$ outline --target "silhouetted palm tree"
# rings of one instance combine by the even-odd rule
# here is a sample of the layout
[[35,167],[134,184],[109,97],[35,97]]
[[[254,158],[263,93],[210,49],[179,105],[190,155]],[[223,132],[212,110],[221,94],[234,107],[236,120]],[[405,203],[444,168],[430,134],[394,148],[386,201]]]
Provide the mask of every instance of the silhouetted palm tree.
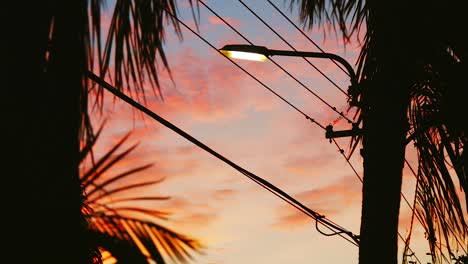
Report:
[[[88,108],[87,102],[90,87],[86,81],[86,71],[92,70],[102,77],[110,79],[116,87],[140,91],[145,83],[154,87],[158,85],[156,61],[161,61],[163,66],[168,66],[163,50],[164,26],[168,23],[175,25],[175,31],[180,32],[174,20],[165,16],[166,12],[177,13],[175,0],[116,0],[113,9],[109,11],[110,26],[107,35],[101,28],[102,5],[104,0],[47,0],[43,1],[6,1],[2,9],[5,18],[2,42],[6,43],[2,65],[8,70],[2,103],[5,128],[3,151],[7,153],[4,164],[6,186],[13,186],[21,196],[21,200],[12,200],[6,212],[12,213],[5,226],[9,227],[6,238],[8,255],[20,256],[23,263],[66,263],[83,264],[97,261],[95,246],[87,235],[87,222],[80,212],[83,200],[78,171],[80,147],[80,139],[93,140],[92,130],[87,116]],[[98,91],[98,102],[102,102],[102,92]],[[53,213],[60,216],[48,216]],[[112,69],[112,77],[108,76]]]
[[406,144],[413,141],[417,150],[419,163],[416,214],[426,231],[434,263],[439,259],[443,250],[438,244],[444,241],[448,246],[448,252],[454,251],[452,239],[457,238],[466,252],[468,227],[456,188],[451,176],[455,173],[458,177],[459,185],[468,201],[468,152],[465,147],[467,143],[468,120],[465,115],[467,102],[468,43],[464,35],[466,13],[461,1],[442,2],[438,1],[307,0],[290,0],[291,4],[299,3],[302,22],[310,26],[320,21],[331,22],[338,31],[342,32],[344,40],[348,40],[364,26],[366,33],[357,67],[360,85],[351,89],[351,95],[358,100],[359,113],[357,122],[362,124],[365,136],[355,139],[351,151],[362,138],[364,162],[364,179],[359,260],[361,264],[376,263],[397,263],[397,233],[401,186]]
[[[168,220],[168,212],[156,210],[144,202],[168,200],[168,197],[142,195],[134,194],[143,192],[141,188],[154,185],[159,183],[164,179],[145,181],[137,180],[136,174],[149,168],[151,164],[134,167],[128,169],[115,175],[109,175],[111,169],[135,149],[136,144],[118,153],[119,149],[127,139],[130,133],[125,136],[98,160],[92,159],[92,149],[101,130],[99,130],[94,139],[82,148],[81,156],[82,170],[80,174],[80,179],[84,192],[84,204],[83,211],[90,224],[90,236],[97,246],[110,252],[116,259],[118,263],[145,264],[151,259],[158,263],[165,264],[163,253],[173,261],[184,263],[191,258],[191,251],[200,252],[201,244],[197,241],[174,231],[160,224],[161,220]],[[84,166],[89,162],[92,166]]]

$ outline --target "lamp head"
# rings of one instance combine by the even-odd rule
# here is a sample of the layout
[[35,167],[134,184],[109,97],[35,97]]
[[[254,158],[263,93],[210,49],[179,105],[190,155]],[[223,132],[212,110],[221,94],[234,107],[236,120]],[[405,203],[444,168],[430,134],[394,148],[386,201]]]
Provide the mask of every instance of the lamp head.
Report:
[[264,61],[268,60],[267,55],[268,57],[268,50],[267,48],[262,46],[246,45],[227,45],[222,48],[218,50],[229,58],[238,59],[250,60],[255,61]]

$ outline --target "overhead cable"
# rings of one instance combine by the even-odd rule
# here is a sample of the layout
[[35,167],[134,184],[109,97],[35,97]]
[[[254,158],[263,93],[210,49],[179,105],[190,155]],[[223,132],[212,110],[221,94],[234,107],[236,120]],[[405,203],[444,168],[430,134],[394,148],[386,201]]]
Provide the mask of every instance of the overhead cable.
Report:
[[204,150],[227,164],[275,195],[280,198],[306,215],[310,217],[327,228],[335,234],[340,236],[357,247],[359,244],[359,236],[358,236],[336,224],[322,215],[307,207],[274,185],[262,178],[257,176],[228,159],[201,142],[176,126],[137,102],[123,93],[118,89],[114,87],[98,76],[91,72],[88,72],[88,78],[101,86],[119,98],[132,106],[170,129]]

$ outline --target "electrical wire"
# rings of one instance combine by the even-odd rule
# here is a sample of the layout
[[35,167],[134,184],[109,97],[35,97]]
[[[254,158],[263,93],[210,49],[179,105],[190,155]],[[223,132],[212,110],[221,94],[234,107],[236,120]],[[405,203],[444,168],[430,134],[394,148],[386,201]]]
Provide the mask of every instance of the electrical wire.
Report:
[[[103,87],[110,92],[133,107],[147,115],[183,137],[204,150],[232,167],[267,190],[313,219],[327,228],[335,234],[340,236],[357,247],[359,244],[359,236],[355,235],[351,232],[334,223],[323,216],[307,207],[292,197],[288,194],[264,179],[259,177],[238,165],[220,154],[171,123],[129,97],[116,88],[114,87],[98,76],[91,72],[88,72],[88,78]],[[344,234],[350,237],[349,238],[344,236]],[[184,23],[183,25],[187,27]]]
[[[267,27],[278,37],[286,44],[292,49],[295,51],[297,51],[291,44],[274,29],[267,23],[257,14],[246,4],[241,0],[237,0],[247,9],[258,19]],[[348,97],[350,97],[344,90],[331,79],[323,72],[305,57],[302,57],[306,62],[316,70],[340,91],[345,95]]]
[[[234,61],[222,53],[213,45],[207,40],[177,17],[172,14],[171,12],[166,10],[169,14],[187,29],[199,38],[208,45],[226,58],[232,63],[255,80],[289,105],[306,117],[306,119],[310,121],[326,131],[326,128],[322,125],[313,119],[296,107],[290,103],[285,99],[271,89],[257,78]],[[324,226],[331,228],[328,225],[336,227],[338,229],[344,230],[345,229],[332,221],[324,218],[320,220],[321,224],[325,224]],[[341,233],[345,233],[349,236],[354,240],[356,246],[358,246],[359,236],[355,235],[349,231],[345,231]],[[350,242],[349,240],[340,233],[339,235]],[[316,218],[317,222],[319,218]],[[304,208],[308,209],[307,207]],[[317,215],[320,216],[322,215]]]
[[[273,60],[270,58],[271,61],[284,72],[315,96],[325,104],[340,115],[342,117],[346,119],[349,123],[353,122],[345,116],[340,112],[337,111],[335,107],[332,106],[318,95],[312,91],[295,77]],[[297,51],[295,48],[267,23],[259,16],[248,6],[241,0],[237,0],[247,9],[258,19],[291,48],[295,51]],[[223,18],[201,0],[198,1],[216,16],[229,27],[250,44],[252,45],[254,44],[250,41],[242,34]],[[311,42],[321,51],[324,52],[320,47],[301,30],[280,10],[271,1],[267,0],[272,6],[298,30]],[[358,174],[356,170],[349,160],[344,154],[344,150],[339,146],[334,138],[333,141],[337,147],[339,151],[343,156],[348,164],[359,179],[362,183],[362,177]],[[304,57],[303,57],[306,61],[342,92],[346,95],[349,96],[347,93],[343,91],[340,87],[308,60]],[[401,194],[402,198],[411,209],[414,210],[413,206],[409,202],[402,192]],[[326,236],[334,235],[339,234],[339,231],[331,234],[327,234],[319,230],[317,225],[316,229],[322,234]],[[332,60],[339,68],[349,76],[349,74],[338,64]],[[413,251],[409,247],[409,249],[414,255],[420,264],[421,263]],[[403,237],[398,233],[401,239],[404,241]],[[240,67],[236,63],[232,61],[236,66]],[[460,243],[457,238],[457,243],[461,244]],[[324,128],[321,124],[320,127]]]
[[[254,44],[250,41],[242,34],[223,18],[201,0],[198,1],[216,16],[224,23],[250,44],[252,45]],[[327,102],[304,85],[298,80],[283,68],[270,58],[272,62],[300,84],[324,103],[331,108],[336,112],[336,108],[332,106]],[[344,158],[355,174],[359,179],[362,183],[362,177],[358,174],[356,170],[349,160],[344,154],[344,150],[339,146],[334,138],[333,141]],[[279,37],[289,45],[290,45],[284,38],[277,33],[247,6],[245,4],[242,0],[237,0],[240,2],[261,21],[275,33]],[[233,63],[244,71],[253,78],[255,79],[264,86],[266,86],[256,78],[246,71],[239,65],[230,59],[231,58],[225,57]],[[316,226],[317,231],[326,236],[341,234],[337,232],[331,234],[327,234],[318,229],[318,226]],[[402,197],[409,207],[412,208],[412,207],[406,197],[401,193]],[[350,123],[353,123],[345,115],[339,114],[344,118]],[[421,263],[410,247],[409,249],[414,255],[420,264]],[[208,44],[213,48],[217,50],[215,47],[206,41],[204,41]],[[403,237],[398,233],[399,237],[404,241]],[[194,34],[199,35],[196,32],[191,30]],[[297,109],[298,110],[296,106],[290,105]],[[321,125],[318,125],[322,128],[325,128]],[[295,50],[291,45],[290,47]],[[289,104],[291,103],[285,101]],[[266,88],[270,90],[272,89]]]
[[[252,45],[254,44],[251,42],[242,34],[232,26],[224,19],[220,16],[213,10],[201,0],[198,1],[203,5],[216,16],[245,40]],[[279,37],[293,49],[296,50],[280,35],[273,29],[262,19],[251,9],[241,0],[237,0],[261,21]],[[345,156],[344,151],[338,144],[333,137],[333,141],[341,154],[342,154],[346,161],[360,181],[363,182],[362,177],[358,173],[347,157]],[[332,106],[317,95],[312,91],[306,87],[304,87],[319,98],[323,102],[334,110],[336,110],[336,108]],[[291,77],[297,81],[299,81],[290,74],[274,61],[273,62]],[[409,202],[402,192],[401,195],[409,207],[412,208]],[[340,115],[343,117],[350,123],[353,122],[344,116]],[[323,233],[317,228],[318,231],[324,235],[327,234]],[[400,237],[402,236],[398,233]],[[416,260],[417,258],[415,254]],[[420,264],[419,260],[418,261]]]
[[[326,105],[341,117],[345,119],[349,123],[354,123],[349,118],[345,116],[343,112],[338,111],[336,107],[333,106],[321,97],[316,93],[314,92],[302,82],[294,76],[288,71],[283,67],[277,63],[274,59],[270,58],[268,59],[273,63],[285,73],[299,84],[313,95],[323,103]],[[201,0],[198,1],[203,5],[212,13],[241,37],[251,45],[253,45],[253,43],[241,33],[236,29],[216,12],[205,3]],[[225,56],[224,54],[221,55]]]
[[[253,78],[263,86],[272,92],[298,111],[302,114],[306,116],[306,118],[310,120],[315,123],[323,129],[325,129],[324,126],[307,117],[307,115],[273,91],[267,86],[257,78],[243,68],[235,62],[223,54],[215,47],[205,39],[199,34],[179,20],[179,22],[185,26],[189,30],[196,35],[201,39],[207,44],[228,59],[234,64],[246,73]],[[198,1],[203,5],[216,16],[233,30],[253,46],[253,43],[249,41],[246,37],[228,23],[225,19],[220,16],[213,10],[201,0]],[[345,156],[345,159],[349,165],[353,170],[362,183],[362,179],[357,172],[354,167]],[[340,231],[331,234],[327,234],[323,232],[316,227],[317,231],[324,235],[328,236],[333,235],[341,235]],[[344,152],[334,139],[333,140],[340,151],[344,156]],[[277,65],[279,67],[287,73],[281,66]],[[407,203],[409,204],[408,199],[404,198]],[[292,75],[288,74],[291,77],[295,79]],[[346,118],[350,123],[350,120],[345,117]],[[325,104],[329,105],[326,101]],[[333,109],[336,110],[336,108]],[[334,224],[336,223],[331,223]]]

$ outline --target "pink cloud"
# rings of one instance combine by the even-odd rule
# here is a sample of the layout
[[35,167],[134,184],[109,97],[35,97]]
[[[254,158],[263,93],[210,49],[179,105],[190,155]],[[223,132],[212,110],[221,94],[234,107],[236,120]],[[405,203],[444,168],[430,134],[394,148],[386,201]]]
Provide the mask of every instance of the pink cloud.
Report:
[[[361,188],[360,186],[351,175],[350,175],[342,179],[341,180],[324,187],[325,188],[313,189],[299,193],[294,196],[296,199],[316,212],[327,217],[331,217],[356,201],[360,196],[361,192]],[[313,220],[298,210],[288,205],[283,205],[277,208],[278,215],[278,219],[273,225],[274,228],[287,230],[301,228],[306,224]]]
[[[222,18],[232,26],[236,28],[238,28],[241,26],[241,22],[238,20],[231,17],[224,17]],[[225,24],[222,20],[215,16],[209,16],[208,19],[209,22],[214,25],[225,25]]]
[[217,214],[213,212],[207,213],[203,213],[199,212],[197,213],[193,213],[186,215],[179,219],[175,221],[177,225],[193,230],[206,228],[206,226],[212,223],[216,220],[217,216]]
[[330,161],[337,156],[329,152],[323,151],[317,151],[313,157],[301,157],[287,160],[284,165],[287,171],[294,173],[307,174],[307,172],[315,171],[320,170],[321,172],[323,168],[330,166]]
[[[209,122],[242,118],[249,107],[261,111],[271,110],[276,102],[274,97],[265,94],[264,88],[260,87],[256,82],[219,55],[204,57],[189,48],[180,53],[173,59],[174,63],[171,67],[176,86],[163,89],[165,101],[163,102],[155,98],[148,100],[148,107],[164,117],[185,116],[190,116],[194,121]],[[278,73],[259,69],[255,72],[256,76],[262,75],[262,79],[273,81],[281,76]],[[161,73],[162,80],[168,80],[167,73]],[[253,63],[244,65],[246,68],[253,67]],[[193,65],[203,65],[203,67],[193,67]]]
[[[164,89],[165,103],[155,99],[150,102],[150,108],[158,110],[166,115],[189,114],[200,121],[214,120],[232,115],[237,105],[238,101],[229,99],[233,97],[240,98],[239,86],[242,80],[234,74],[235,69],[217,59],[205,58],[197,55],[193,50],[188,49],[177,59],[178,63],[172,66],[173,76],[176,81],[176,87],[171,89]],[[194,64],[201,65],[205,67],[193,67]]]

